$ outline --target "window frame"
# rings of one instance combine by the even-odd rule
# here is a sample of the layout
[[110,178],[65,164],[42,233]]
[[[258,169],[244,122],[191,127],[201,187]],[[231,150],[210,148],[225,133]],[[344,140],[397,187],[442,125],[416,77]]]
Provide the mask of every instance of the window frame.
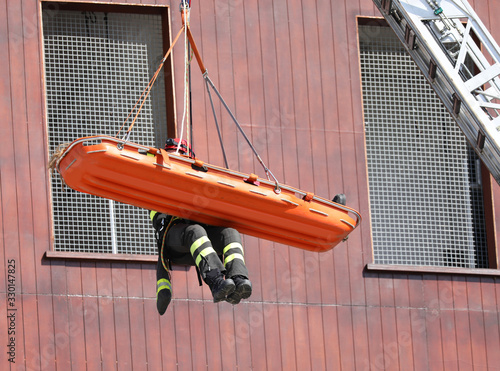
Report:
[[[495,212],[495,202],[493,184],[494,180],[486,166],[481,161],[481,177],[483,188],[483,202],[485,221],[485,227],[487,239],[488,268],[474,268],[431,266],[408,265],[398,264],[385,264],[375,263],[372,233],[371,214],[370,217],[370,250],[371,262],[366,264],[365,269],[372,272],[397,272],[408,273],[457,274],[495,276],[500,276],[499,261],[500,250],[497,246]],[[368,25],[383,27],[390,27],[383,17],[376,17],[356,16],[357,46],[360,79],[360,91],[362,106],[361,108],[364,122],[363,94],[361,74],[360,43],[359,34],[359,26]],[[369,184],[366,189],[368,193],[368,201],[370,198]],[[365,154],[367,149],[365,140]],[[369,181],[367,176],[367,182]]]
[[[153,14],[161,16],[162,27],[163,55],[167,52],[172,43],[171,18],[170,5],[138,4],[119,4],[88,2],[72,2],[53,0],[41,0],[39,4],[39,27],[40,35],[43,35],[43,13],[44,9],[51,11],[65,10],[72,11],[84,11],[137,14]],[[98,261],[102,260],[113,261],[142,263],[157,262],[157,254],[137,254],[90,252],[56,251],[54,247],[54,221],[52,207],[52,188],[48,186],[49,198],[51,205],[50,210],[51,236],[49,249],[45,252],[44,257],[48,259],[69,259]],[[171,53],[163,65],[165,86],[166,125],[168,137],[176,137],[176,124],[177,120],[175,96],[175,90],[173,57]],[[43,44],[43,37],[40,37],[41,46],[41,65],[42,75],[45,81],[45,60]],[[44,104],[45,140],[48,144],[48,115],[47,108]],[[45,103],[47,98],[45,85],[44,83],[43,95]]]

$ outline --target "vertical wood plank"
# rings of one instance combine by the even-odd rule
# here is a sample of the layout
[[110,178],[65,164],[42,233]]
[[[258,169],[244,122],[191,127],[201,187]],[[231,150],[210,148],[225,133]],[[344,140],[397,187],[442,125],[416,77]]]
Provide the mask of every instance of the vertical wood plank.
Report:
[[[442,320],[442,313],[439,311],[434,312],[433,310],[425,312],[427,338],[428,360],[429,370],[444,370],[443,345],[441,340],[443,336],[441,329],[443,325]],[[417,358],[415,363],[417,364],[419,358]]]
[[53,296],[54,333],[55,343],[55,357],[58,367],[65,369],[71,369],[70,341],[69,338],[69,324],[68,319],[69,313],[68,297],[63,295]]
[[262,302],[248,302],[249,310],[250,340],[252,351],[252,365],[255,370],[263,370],[268,369],[267,364],[267,355],[268,351],[271,351],[271,347],[267,346],[266,336],[263,325],[264,321],[263,310],[263,306]]
[[[145,344],[147,355],[147,360],[148,370],[154,370],[163,369],[162,360],[162,355],[165,354],[165,357],[172,365],[175,364],[175,347],[172,345],[175,344],[175,334],[173,330],[171,331],[163,331],[160,324],[160,317],[156,309],[156,302],[150,298],[144,299],[144,309],[145,323],[144,327],[145,335]],[[168,325],[169,323],[173,329],[173,323],[172,318],[168,318],[172,316],[171,309],[170,309],[162,316],[167,318]],[[162,339],[161,334],[165,332],[165,346],[162,348]],[[173,356],[169,356],[173,351]]]
[[101,347],[99,329],[99,306],[97,297],[93,296],[83,296],[83,310],[84,332],[85,339],[84,342],[84,348],[79,350],[85,354],[85,360],[88,370],[101,368]]
[[319,255],[319,267],[318,267],[320,275],[321,303],[326,304],[331,304],[335,303],[336,296],[335,291],[335,282],[334,277],[335,277],[333,257],[333,251],[329,251]]
[[400,308],[396,307],[396,312],[397,340],[397,348],[398,356],[400,361],[399,365],[400,369],[409,370],[414,369],[413,341],[412,340],[412,326],[410,314],[410,310],[407,308]]
[[129,299],[121,297],[115,296],[113,300],[114,324],[114,332],[116,340],[116,361],[118,370],[126,370],[131,369],[132,365],[131,346],[131,337],[132,335],[130,327],[130,320],[129,301],[134,299]]
[[297,362],[297,370],[309,370],[311,367],[311,352],[309,348],[309,331],[308,327],[309,325],[307,317],[307,310],[304,306],[298,305],[294,305],[292,308],[293,311],[295,343],[295,350]]
[[484,315],[482,311],[470,310],[469,315],[471,334],[472,358],[473,362],[472,367],[476,369],[484,367],[487,368],[487,361],[488,361],[486,349],[486,336],[485,332],[494,330],[494,328],[485,329]]
[[241,303],[238,305],[233,307],[235,322],[235,347],[237,359],[237,367],[240,369],[252,369],[252,350],[250,344],[250,335],[249,310],[249,306],[245,303]]
[[367,357],[365,364],[365,369],[378,370],[384,370],[383,341],[383,335],[381,315],[381,309],[378,307],[370,306],[366,308],[367,316],[368,339],[369,349],[369,357]]
[[354,344],[354,334],[352,330],[353,328],[353,320],[351,308],[347,306],[339,306],[337,309],[339,338],[341,369],[355,369]]
[[109,297],[98,297],[99,319],[99,326],[101,350],[100,350],[102,362],[102,370],[117,370],[117,341],[115,331],[115,321],[113,299]]
[[205,329],[202,323],[204,304],[202,301],[189,301],[189,323],[191,335],[191,342],[193,351],[192,354],[192,361],[193,369],[202,369],[206,368],[207,362],[207,353],[205,344],[210,337],[205,333]]
[[325,349],[327,350],[326,357],[326,370],[337,370],[341,369],[341,356],[340,343],[343,339],[340,333],[338,325],[337,307],[333,306],[322,306],[323,316],[323,325],[325,329],[324,334]]
[[205,337],[208,369],[221,370],[222,368],[222,357],[223,355],[221,349],[223,343],[225,347],[229,348],[234,345],[234,338],[229,334],[221,334],[219,324],[219,310],[218,306],[210,302],[205,302],[204,309],[204,315]]
[[81,262],[81,287],[82,295],[87,296],[97,296],[98,292],[97,291],[97,277],[96,266],[95,262]]
[[147,356],[148,352],[146,338],[146,322],[144,306],[144,299],[140,298],[129,298],[128,302],[129,308],[130,337],[131,357],[131,369],[144,369],[148,361]]
[[83,302],[81,296],[68,296],[68,316],[69,330],[67,336],[69,344],[69,349],[71,356],[71,370],[86,370],[85,345],[83,309]]
[[381,307],[381,313],[383,336],[383,347],[384,351],[383,355],[384,363],[384,370],[400,370],[400,363],[398,351],[398,337],[396,321],[395,308],[391,307]]
[[481,284],[482,295],[485,337],[487,360],[488,368],[492,365],[500,364],[500,352],[495,351],[495,349],[500,349],[500,324],[499,313],[497,303],[499,299],[496,294],[495,289],[495,279],[486,277],[481,279],[482,286]]
[[[423,369],[427,370],[431,368],[429,359],[430,349],[428,344],[428,340],[430,337],[430,327],[438,327],[437,319],[427,316],[427,311],[422,309],[410,309],[411,323],[411,334],[407,334],[411,337],[408,340],[406,334],[400,334],[400,341],[405,344],[411,342],[413,354],[413,366],[415,370]],[[430,322],[426,321],[430,320]]]
[[479,277],[467,277],[466,282],[467,297],[468,301],[467,306],[469,310],[474,311],[481,310],[483,305],[482,301],[482,297],[481,282]]
[[70,295],[82,295],[82,276],[80,267],[81,263],[78,261],[67,261],[66,264],[66,271],[67,293]]
[[294,325],[293,308],[289,305],[278,305],[279,327],[281,358],[282,369],[291,370],[297,370],[295,343]]
[[[274,369],[272,370],[282,369],[282,358],[281,349],[274,348],[272,344],[280,344],[279,329],[279,313],[277,305],[268,303],[263,305],[263,322],[259,326],[263,326],[266,340],[265,343],[267,350],[266,354],[267,362],[267,369]],[[297,322],[294,323],[294,328],[297,329]],[[306,322],[307,322],[307,318],[303,318]]]
[[500,352],[496,351],[500,348],[500,337],[498,336],[500,332],[499,317],[499,313],[496,311],[483,311],[484,321],[485,346],[486,356],[486,363],[488,368],[496,367],[495,365],[500,364]]
[[232,370],[236,368],[236,354],[235,350],[236,336],[234,325],[234,319],[232,305],[226,302],[222,302],[217,304],[219,311],[219,316],[220,334],[221,338],[225,338],[231,341],[227,341],[221,342],[222,364],[222,370]]
[[175,315],[175,331],[176,341],[178,370],[192,370],[192,352],[194,351],[191,344],[191,336],[189,322],[189,304],[185,301],[175,301],[170,305],[174,304],[173,308]]
[[354,342],[355,368],[363,370],[366,366],[366,360],[368,360],[370,355],[369,350],[368,334],[367,315],[366,308],[362,306],[352,306],[352,316],[353,328],[352,330]]
[[[235,82],[233,77],[234,71],[233,60],[231,54],[231,8],[233,5],[229,2],[215,2],[216,37],[217,55],[219,63],[217,67],[218,81],[218,87],[227,104],[238,117],[236,110]],[[239,157],[237,152],[239,139],[238,132],[235,126],[227,112],[222,110],[220,122],[223,136],[228,158],[229,168],[238,170],[240,168]]]
[[[260,271],[261,291],[262,299],[260,300],[267,301],[277,301],[277,294],[276,290],[277,286],[276,282],[277,280],[276,276],[277,274],[275,264],[275,256],[273,247],[274,243],[270,241],[264,240],[259,240],[259,255],[261,256],[261,260],[259,265]],[[252,297],[254,300],[257,296],[252,293]]]
[[[39,321],[40,343],[39,364],[41,370],[48,371],[56,370],[55,357],[56,350],[55,347],[54,325],[53,314],[53,304],[52,297],[48,295],[38,295],[38,317]],[[28,368],[35,370],[38,362],[36,361],[31,364],[27,363]]]
[[[456,340],[458,365],[460,369],[468,370],[472,370],[473,360],[472,355],[471,332],[469,313],[462,311],[455,311]],[[445,359],[449,359],[446,353],[445,355]]]
[[[233,70],[235,102],[235,113],[237,118],[244,127],[244,131],[251,141],[254,142],[255,133],[260,129],[253,126],[259,122],[253,122],[252,114],[254,110],[257,115],[262,104],[257,103],[254,107],[250,108],[250,90],[249,61],[245,23],[244,2],[239,3],[229,2],[228,12],[229,16],[229,28],[231,35],[231,54]],[[254,157],[246,141],[239,136],[238,145],[238,159],[240,170],[245,173],[255,172]],[[257,51],[251,54],[258,54]]]
[[[424,275],[423,278],[424,298],[425,304],[428,309],[425,313],[425,332],[423,327],[420,323],[414,331],[413,337],[416,338],[415,331],[417,331],[417,335],[426,332],[427,334],[427,339],[425,342],[427,346],[428,360],[429,369],[434,370],[444,369],[443,354],[441,342],[442,335],[441,330],[441,310],[445,310],[449,304],[445,302],[451,293],[451,290],[448,291],[448,297],[444,291],[443,296],[443,307],[440,302],[439,287],[439,282],[436,275]],[[415,356],[415,365],[420,361],[420,357]],[[415,346],[420,342],[414,340]],[[412,309],[412,320],[415,311]]]
[[326,370],[326,361],[325,363],[327,349],[325,349],[324,338],[324,331],[327,330],[323,328],[323,320],[321,307],[317,306],[309,306],[307,309],[309,333],[309,340],[311,356],[311,369],[316,370]]
[[458,351],[456,339],[457,339],[457,334],[455,314],[452,310],[440,310],[440,321],[442,338],[441,342],[444,370],[455,370],[459,368],[459,357],[457,353]]

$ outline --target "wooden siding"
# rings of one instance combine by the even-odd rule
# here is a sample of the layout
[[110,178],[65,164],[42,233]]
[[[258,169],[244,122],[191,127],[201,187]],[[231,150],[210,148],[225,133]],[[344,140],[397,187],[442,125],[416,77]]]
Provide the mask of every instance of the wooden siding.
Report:
[[[50,204],[43,85],[40,4],[37,0],[0,1],[0,181],[1,227],[0,301],[7,304],[9,260],[16,260],[15,283],[15,362],[9,369],[30,370],[115,370],[236,370],[416,370],[497,369],[500,364],[500,284],[498,276],[491,276],[406,272],[366,272],[365,265],[372,262],[369,209],[356,29],[356,16],[379,16],[371,0],[262,1],[252,0],[193,0],[191,26],[211,77],[243,124],[264,160],[280,180],[329,198],[345,191],[349,205],[361,211],[365,219],[348,241],[328,253],[316,254],[245,236],[246,258],[255,290],[251,298],[234,307],[226,303],[213,304],[207,287],[199,287],[194,270],[175,270],[173,280],[175,298],[163,317],[157,315],[155,301],[155,264],[144,262],[100,262],[43,258],[51,246]],[[223,164],[203,81],[194,67],[193,94],[196,151],[199,157],[216,164]],[[230,167],[246,172],[257,171],[258,165],[226,114],[221,120]],[[495,36],[500,41],[500,24],[495,20],[500,11],[500,0],[476,0],[472,3]],[[1,368],[9,367],[7,350],[9,307],[0,304]],[[177,96],[182,97],[182,52],[175,53]],[[172,33],[180,28],[177,0],[172,3]],[[493,185],[496,220],[500,220],[500,187]],[[182,112],[181,99],[177,99],[178,112]]]

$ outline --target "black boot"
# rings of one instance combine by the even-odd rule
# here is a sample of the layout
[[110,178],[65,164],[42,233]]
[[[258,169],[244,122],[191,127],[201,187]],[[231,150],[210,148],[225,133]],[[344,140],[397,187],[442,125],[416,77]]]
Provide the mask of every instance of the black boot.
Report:
[[252,290],[252,285],[250,280],[244,276],[239,275],[231,277],[236,286],[234,292],[227,296],[226,301],[234,305],[238,304],[242,299],[246,299],[251,296]]
[[157,283],[156,287],[157,295],[157,309],[160,315],[164,314],[171,300],[172,296],[172,290],[171,283],[169,277],[168,271],[164,268],[160,258],[159,259],[157,265]]
[[345,194],[336,194],[332,201],[334,202],[345,206],[346,204],[346,198]]
[[164,314],[170,302],[172,297],[170,281],[166,279],[161,279],[157,281],[157,309],[160,315]]
[[214,302],[215,303],[219,302],[226,299],[226,296],[230,295],[235,289],[235,282],[231,279],[225,279],[222,273],[217,269],[212,269],[206,273],[205,281],[210,288],[213,296]]

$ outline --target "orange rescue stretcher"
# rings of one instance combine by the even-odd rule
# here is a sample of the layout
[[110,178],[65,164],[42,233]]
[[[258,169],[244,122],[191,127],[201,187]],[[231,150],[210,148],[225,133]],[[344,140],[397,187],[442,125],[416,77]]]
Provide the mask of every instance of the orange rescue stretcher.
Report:
[[105,136],[79,138],[68,146],[59,158],[56,167],[66,184],[75,190],[150,210],[154,210],[207,224],[233,227],[242,233],[312,251],[321,252],[329,250],[345,239],[360,223],[361,217],[358,212],[345,206],[294,188],[259,178],[253,174],[248,175],[212,165],[181,155]]

